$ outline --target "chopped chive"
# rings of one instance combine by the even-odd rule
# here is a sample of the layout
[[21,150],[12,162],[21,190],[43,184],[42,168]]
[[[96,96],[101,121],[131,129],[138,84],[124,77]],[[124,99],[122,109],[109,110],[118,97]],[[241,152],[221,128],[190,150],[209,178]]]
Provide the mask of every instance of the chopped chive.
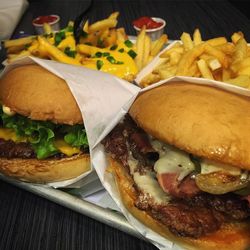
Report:
[[127,40],[123,43],[129,48],[131,48],[133,45],[133,43],[129,40]]
[[124,52],[124,48],[122,48],[118,50],[121,54],[122,53]]
[[101,56],[102,58],[103,53],[99,52],[96,52],[94,57],[100,58]]
[[134,50],[130,50],[127,52],[129,56],[133,59],[137,56],[136,52]]
[[104,57],[109,56],[111,54],[109,52],[105,52],[101,55]]
[[104,64],[102,60],[97,60],[96,65],[98,70],[100,70],[103,65]]
[[114,50],[117,49],[118,45],[114,45],[110,47],[110,50]]
[[64,31],[59,31],[61,32],[57,32],[55,35],[55,44],[56,46],[59,45],[60,42],[64,39],[65,39],[66,36]]
[[116,61],[115,65],[116,64],[120,64],[118,65],[123,64],[125,63],[121,61],[120,61]]
[[70,51],[70,47],[66,47],[64,51],[65,54],[70,57],[75,58],[76,52],[77,51],[71,50]]
[[107,59],[111,64],[115,64],[116,61],[113,56],[108,56]]

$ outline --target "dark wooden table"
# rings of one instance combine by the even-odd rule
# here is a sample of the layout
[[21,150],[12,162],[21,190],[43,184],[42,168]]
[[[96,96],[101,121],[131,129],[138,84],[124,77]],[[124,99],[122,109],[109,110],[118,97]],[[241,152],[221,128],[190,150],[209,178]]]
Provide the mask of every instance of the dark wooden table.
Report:
[[[22,250],[36,249],[70,250],[77,249],[97,249],[118,250],[156,249],[153,245],[126,234],[73,211],[18,188],[4,182],[0,181],[0,250],[15,249]],[[119,26],[124,26],[128,34],[135,35],[134,31],[131,25],[132,20],[143,15],[156,16],[164,18],[167,22],[166,31],[170,39],[178,39],[183,31],[192,33],[195,28],[200,28],[203,38],[206,39],[216,36],[225,36],[229,39],[233,32],[241,30],[245,35],[246,39],[250,42],[250,20],[238,9],[230,2],[221,0],[219,1],[182,1],[153,0],[149,1],[137,0],[115,0],[111,1],[99,0],[101,1],[94,0],[87,14],[92,22],[107,17],[112,11],[120,11]],[[65,26],[68,21],[73,19],[89,6],[91,0],[32,0],[28,9],[21,20],[14,33],[13,36],[17,35],[22,31],[29,34],[34,32],[31,24],[31,20],[38,15],[57,14],[61,15],[61,27]],[[2,52],[1,59],[5,56]]]

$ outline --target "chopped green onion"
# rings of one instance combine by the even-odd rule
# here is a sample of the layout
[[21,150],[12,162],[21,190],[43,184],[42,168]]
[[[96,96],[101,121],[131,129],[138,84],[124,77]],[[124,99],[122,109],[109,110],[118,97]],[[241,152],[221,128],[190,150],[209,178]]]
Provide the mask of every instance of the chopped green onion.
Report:
[[60,42],[64,39],[65,39],[66,36],[64,31],[59,31],[61,32],[57,32],[55,35],[55,44],[56,46],[59,45]]
[[123,64],[125,63],[121,61],[120,61],[116,61],[115,65],[116,64],[120,64],[118,65]]
[[101,55],[103,55],[103,57],[109,56],[111,54],[109,52],[105,52]]
[[113,56],[108,56],[107,59],[111,64],[115,64],[116,62],[116,61]]
[[102,60],[97,60],[96,65],[98,70],[100,70],[103,65],[104,64]]
[[94,57],[100,58],[101,56],[102,58],[103,53],[99,52],[96,52]]
[[133,47],[133,43],[129,40],[127,40],[123,43],[129,48]]
[[118,50],[121,54],[122,53],[124,52],[124,48],[122,48]]
[[127,52],[129,56],[133,59],[137,56],[136,52],[134,50],[130,50]]
[[76,52],[76,51],[71,50],[70,47],[66,47],[64,51],[65,54],[70,57],[75,58]]
[[118,45],[114,45],[110,47],[110,50],[114,50],[117,49]]

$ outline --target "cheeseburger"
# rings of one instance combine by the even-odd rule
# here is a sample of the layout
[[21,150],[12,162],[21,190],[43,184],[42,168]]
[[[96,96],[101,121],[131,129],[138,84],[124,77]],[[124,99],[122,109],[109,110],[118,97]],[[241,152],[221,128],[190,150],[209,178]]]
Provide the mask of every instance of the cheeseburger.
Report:
[[103,142],[104,146],[110,157],[110,169],[114,176],[124,204],[132,214],[146,225],[163,236],[188,249],[245,249],[250,246],[250,103],[249,97],[244,97],[209,86],[190,84],[182,82],[176,82],[163,85],[140,94],[130,109],[129,114],[108,136]]
[[0,80],[0,172],[5,175],[17,178],[25,181],[42,183],[60,181],[77,177],[90,169],[90,162],[88,150],[88,143],[81,113],[77,104],[66,82],[40,66],[36,65],[27,65],[18,67],[6,73]]

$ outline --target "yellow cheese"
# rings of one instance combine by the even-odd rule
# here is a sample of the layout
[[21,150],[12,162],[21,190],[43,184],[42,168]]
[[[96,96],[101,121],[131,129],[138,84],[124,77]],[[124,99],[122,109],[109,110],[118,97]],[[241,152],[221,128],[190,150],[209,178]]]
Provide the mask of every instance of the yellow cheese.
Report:
[[[68,156],[71,156],[80,152],[80,149],[76,147],[73,147],[66,143],[64,140],[60,139],[61,140],[55,140],[54,144],[58,150]],[[6,140],[11,140],[15,142],[24,142],[28,141],[28,138],[22,137],[18,137],[13,129],[5,128],[0,128],[0,138]]]
[[61,140],[55,140],[54,144],[57,149],[61,152],[68,156],[71,156],[80,152],[80,149],[76,147],[73,147],[66,143],[64,140],[60,139]]
[[15,142],[26,142],[27,140],[27,138],[23,137],[18,137],[13,129],[5,128],[0,128],[0,138],[6,140],[11,140]]
[[[78,49],[81,53],[86,54],[92,56],[91,58],[87,59],[87,58],[82,61],[83,65],[88,68],[97,70],[97,61],[102,61],[103,65],[100,69],[101,71],[115,75],[121,78],[124,78],[129,75],[136,75],[138,72],[138,70],[134,60],[126,53],[126,50],[124,46],[120,45],[119,45],[117,49],[119,49],[123,48],[124,52],[122,53],[116,50],[111,50],[108,48],[99,48],[92,46],[81,44],[82,45],[78,45]],[[122,62],[122,64],[111,63],[107,58],[109,58],[107,56],[103,57],[94,57],[97,52],[104,53],[109,53],[109,55],[113,57],[116,61]]]

